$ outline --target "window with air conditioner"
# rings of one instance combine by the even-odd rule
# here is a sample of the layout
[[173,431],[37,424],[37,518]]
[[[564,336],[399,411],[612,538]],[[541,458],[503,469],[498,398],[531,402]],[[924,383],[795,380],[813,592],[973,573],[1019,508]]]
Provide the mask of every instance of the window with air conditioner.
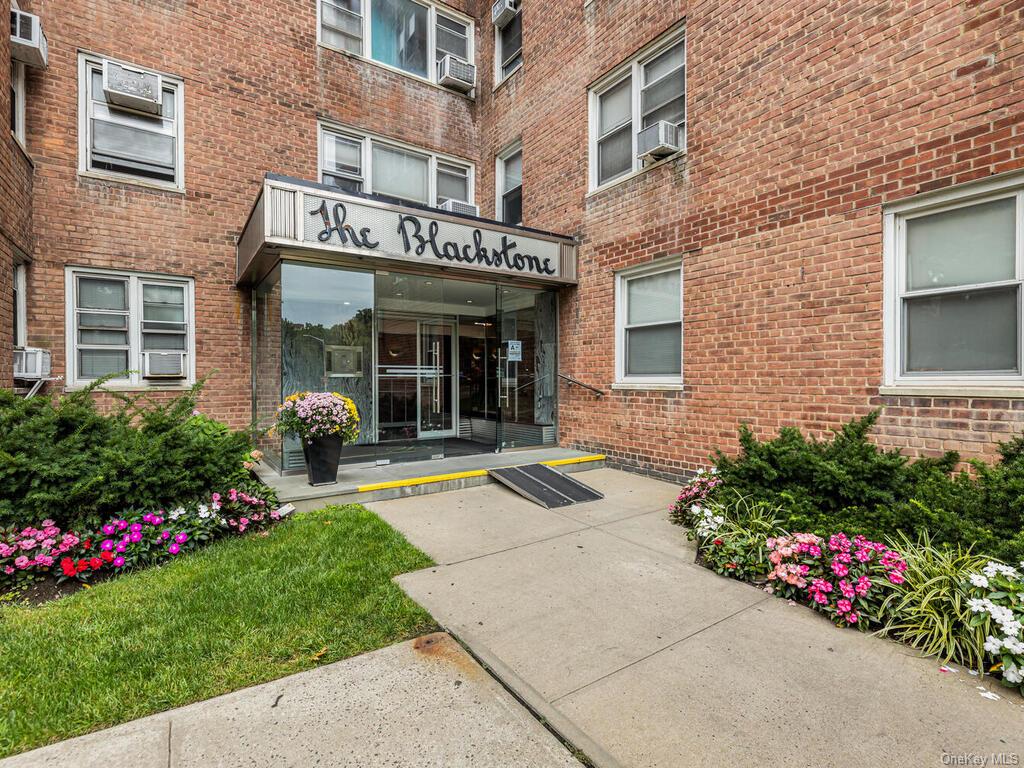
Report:
[[499,83],[503,81],[519,68],[523,62],[522,39],[522,10],[520,7],[511,19],[503,26],[495,26],[495,82]]
[[[104,60],[83,55],[80,64],[80,171],[124,180],[148,183],[179,190],[184,189],[183,116],[183,82],[170,76],[152,74],[159,82],[159,103],[151,108],[143,106],[141,99],[136,99],[136,108],[113,102],[105,90]],[[142,69],[117,63],[117,71],[147,73]]]
[[438,207],[450,200],[472,206],[474,198],[474,168],[471,164],[450,156],[443,155],[374,136],[345,129],[322,125],[320,133],[320,181],[343,191],[373,193],[416,204]]
[[100,270],[68,269],[65,286],[69,297],[67,324],[69,382],[81,385],[112,374],[112,383],[131,386],[144,386],[162,383],[186,383],[194,381],[194,321],[193,284],[191,279]]
[[469,17],[462,17],[447,9],[443,10],[432,4],[410,0],[319,0],[319,40],[322,45],[369,59],[390,68],[433,82],[438,82],[438,63],[448,54],[472,65],[474,57],[473,25]]
[[12,281],[13,289],[12,303],[13,315],[13,347],[24,347],[27,343],[27,326],[26,275],[27,271],[25,263],[16,263],[13,268],[13,277]]
[[615,313],[616,317],[616,383],[631,385],[682,385],[682,270],[680,262],[674,261],[616,273]]
[[523,160],[522,149],[518,144],[502,152],[497,159],[496,177],[497,183],[497,193],[496,218],[505,223],[513,225],[522,225],[522,186]]
[[897,387],[1018,388],[1024,386],[1024,266],[1024,174],[900,201],[884,210],[886,295],[885,334],[886,358],[885,385]]
[[603,78],[590,91],[589,100],[590,122],[590,189],[596,189],[640,170],[644,167],[645,159],[638,150],[638,136],[646,129],[654,128],[663,122],[670,142],[674,137],[680,152],[685,149],[686,123],[686,62],[685,41],[682,30],[675,30]]

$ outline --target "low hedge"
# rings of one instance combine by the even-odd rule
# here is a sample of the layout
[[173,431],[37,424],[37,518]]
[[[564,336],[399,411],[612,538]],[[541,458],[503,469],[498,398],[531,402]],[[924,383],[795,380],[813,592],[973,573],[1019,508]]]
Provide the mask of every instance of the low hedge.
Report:
[[201,414],[196,408],[201,383],[165,404],[154,402],[146,395],[113,394],[115,405],[109,413],[98,410],[92,388],[53,398],[39,397],[28,399],[0,389],[0,528],[23,528],[47,518],[63,530],[89,530],[129,508],[155,509],[197,499],[211,489],[243,481],[248,474],[243,466],[252,448],[249,437]]
[[[829,439],[817,440],[806,437],[796,428],[783,428],[774,439],[759,441],[747,425],[740,427],[740,454],[732,458],[718,451],[714,458],[718,481],[709,498],[724,498],[723,493],[734,494],[778,507],[781,527],[791,531],[804,531],[824,536],[837,530],[881,540],[902,533],[913,539],[928,533],[933,544],[975,548],[992,556],[1014,562],[1024,558],[1024,439],[1018,438],[1000,445],[1000,458],[995,464],[973,461],[973,472],[956,471],[961,459],[956,452],[912,462],[897,450],[882,450],[868,440],[868,434],[878,417],[878,411],[840,427]],[[687,512],[688,500],[681,499],[674,514],[678,523]]]

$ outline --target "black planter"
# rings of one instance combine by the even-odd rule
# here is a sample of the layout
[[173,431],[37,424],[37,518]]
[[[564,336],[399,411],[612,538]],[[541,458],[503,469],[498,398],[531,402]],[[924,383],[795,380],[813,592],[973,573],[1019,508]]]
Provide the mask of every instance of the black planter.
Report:
[[303,447],[309,484],[315,486],[333,484],[337,483],[337,474],[343,442],[341,435],[330,435],[332,436],[314,437],[308,441],[303,440]]

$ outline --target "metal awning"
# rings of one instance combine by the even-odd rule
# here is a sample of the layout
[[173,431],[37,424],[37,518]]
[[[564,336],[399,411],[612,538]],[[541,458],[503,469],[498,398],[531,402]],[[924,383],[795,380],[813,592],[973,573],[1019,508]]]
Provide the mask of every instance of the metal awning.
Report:
[[424,267],[434,267],[452,272],[522,280],[543,284],[570,285],[577,283],[577,243],[571,237],[410,204],[398,204],[377,196],[341,192],[333,187],[269,173],[237,244],[237,284],[254,285],[264,278],[280,260],[283,252],[301,250],[329,256],[333,253],[344,259],[354,257],[382,267],[399,262]]

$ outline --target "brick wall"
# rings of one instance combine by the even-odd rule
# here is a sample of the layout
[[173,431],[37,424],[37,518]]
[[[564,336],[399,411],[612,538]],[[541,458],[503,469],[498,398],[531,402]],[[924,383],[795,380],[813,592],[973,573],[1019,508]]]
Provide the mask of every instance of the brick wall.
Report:
[[[992,456],[996,441],[1024,431],[1022,401],[878,397],[882,374],[882,203],[1024,167],[1024,3],[1001,0],[856,3],[800,2],[734,3],[594,0],[591,4],[561,3],[557,13],[526,3],[524,69],[482,102],[482,135],[490,153],[520,135],[524,144],[524,223],[577,233],[582,239],[579,289],[563,299],[561,370],[609,392],[603,399],[562,384],[561,439],[571,445],[604,451],[621,463],[677,476],[705,463],[714,448],[735,449],[737,422],[747,421],[763,436],[789,423],[819,435],[845,420],[881,407],[878,442],[924,455],[955,447],[968,456]],[[684,16],[688,43],[688,154],[594,195],[586,196],[586,87]],[[684,392],[614,391],[614,271],[672,254],[684,257]]]
[[[212,375],[203,396],[202,407],[235,426],[248,425],[251,415],[249,295],[235,288],[235,244],[266,171],[317,179],[317,124],[320,116],[429,148],[471,158],[476,153],[475,105],[465,98],[316,45],[316,4],[311,0],[277,0],[240,6],[227,0],[138,2],[130,0],[36,0],[32,10],[42,16],[50,47],[50,68],[29,84],[29,149],[37,168],[34,198],[36,259],[29,277],[29,341],[52,349],[55,373],[64,374],[64,268],[73,265],[157,272],[195,277],[197,375]],[[185,83],[185,194],[78,176],[78,50],[116,58],[181,77]]]
[[[33,183],[33,164],[10,130],[9,118],[11,107],[11,67],[0,65],[0,121],[4,125],[0,130],[0,387],[12,387],[13,357],[13,276],[14,264],[24,256],[30,256],[33,250],[30,205]],[[10,61],[10,36],[0,34],[0,62]],[[30,69],[28,76],[30,80],[34,76]]]
[[[580,286],[562,293],[560,370],[607,391],[603,399],[562,384],[559,437],[564,444],[605,451],[620,463],[675,476],[701,465],[716,446],[734,450],[737,422],[749,421],[762,436],[790,423],[817,434],[878,406],[883,412],[876,439],[920,455],[955,446],[969,456],[992,456],[995,441],[1022,431],[1023,401],[882,396],[882,204],[1024,166],[1024,2],[1020,0],[892,0],[877,3],[773,0],[754,4],[672,0],[524,0],[524,67],[495,89],[492,85],[493,30],[484,0],[458,7],[477,16],[478,96],[475,102],[316,45],[315,0],[277,0],[245,6],[214,0],[198,4],[175,0],[35,0],[50,38],[51,68],[29,82],[29,150],[36,163],[30,342],[52,348],[59,373],[64,361],[63,267],[78,264],[193,275],[197,283],[197,359],[200,376],[219,369],[206,391],[204,408],[240,427],[250,416],[249,298],[233,287],[234,242],[266,170],[316,179],[316,123],[320,116],[477,161],[476,195],[485,216],[494,213],[494,154],[516,139],[524,145],[524,223],[580,236]],[[77,52],[81,48],[184,77],[186,110],[186,194],[177,194],[77,176]],[[688,153],[597,193],[587,195],[587,87],[646,44],[685,19],[688,51]],[[684,391],[614,390],[614,271],[665,256],[682,256],[684,275]]]

